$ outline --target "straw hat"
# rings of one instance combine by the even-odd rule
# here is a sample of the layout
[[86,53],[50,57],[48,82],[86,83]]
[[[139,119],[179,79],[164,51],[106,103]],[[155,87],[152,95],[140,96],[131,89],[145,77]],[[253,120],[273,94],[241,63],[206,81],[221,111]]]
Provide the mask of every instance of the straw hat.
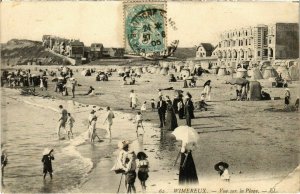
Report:
[[289,88],[285,88],[285,90],[289,91]]

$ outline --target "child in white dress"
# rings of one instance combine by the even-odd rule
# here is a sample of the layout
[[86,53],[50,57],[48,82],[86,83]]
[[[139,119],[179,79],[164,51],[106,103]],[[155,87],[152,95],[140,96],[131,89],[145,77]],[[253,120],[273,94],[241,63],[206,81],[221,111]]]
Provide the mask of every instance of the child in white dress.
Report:
[[146,111],[147,107],[146,106],[146,101],[144,101],[143,105],[141,107],[141,111]]
[[138,112],[136,116],[136,121],[137,125],[136,126],[136,132],[138,137],[138,128],[141,127],[142,127],[142,128],[145,133],[143,125],[142,121],[143,123],[143,118],[141,112]]

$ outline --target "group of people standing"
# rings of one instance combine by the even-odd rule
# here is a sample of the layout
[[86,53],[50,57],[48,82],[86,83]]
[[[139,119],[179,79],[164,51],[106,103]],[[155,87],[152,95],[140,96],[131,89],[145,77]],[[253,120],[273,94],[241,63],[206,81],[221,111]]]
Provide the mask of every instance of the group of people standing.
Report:
[[186,119],[186,125],[191,126],[191,120],[195,118],[194,113],[194,104],[192,100],[192,96],[188,91],[184,97],[181,91],[177,91],[175,97],[172,102],[168,96],[166,96],[166,100],[164,100],[163,95],[159,96],[159,99],[157,103],[157,109],[160,121],[160,128],[163,128],[167,130],[172,131],[177,127],[178,127],[176,114],[178,114],[179,119]]
[[[125,186],[127,190],[127,193],[136,193],[135,182],[137,176],[140,181],[143,192],[146,191],[146,181],[149,177],[148,173],[149,171],[149,162],[147,159],[148,156],[143,152],[140,152],[136,154],[130,146],[131,145],[129,141],[123,141],[119,142],[118,146],[120,150],[116,163],[112,170],[113,170],[117,173],[122,173],[121,178],[121,180],[124,174],[125,176]],[[137,168],[138,169],[138,173],[136,173]],[[119,187],[120,189],[120,184]]]

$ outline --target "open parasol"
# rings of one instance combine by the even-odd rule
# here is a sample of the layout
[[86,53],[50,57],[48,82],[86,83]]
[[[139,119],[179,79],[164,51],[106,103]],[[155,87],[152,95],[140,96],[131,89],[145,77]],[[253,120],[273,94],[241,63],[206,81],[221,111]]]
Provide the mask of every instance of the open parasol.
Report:
[[198,136],[199,136],[197,132],[194,128],[187,126],[180,126],[176,128],[172,133],[176,138],[176,140],[181,140],[182,142],[189,143],[197,143],[198,141]]

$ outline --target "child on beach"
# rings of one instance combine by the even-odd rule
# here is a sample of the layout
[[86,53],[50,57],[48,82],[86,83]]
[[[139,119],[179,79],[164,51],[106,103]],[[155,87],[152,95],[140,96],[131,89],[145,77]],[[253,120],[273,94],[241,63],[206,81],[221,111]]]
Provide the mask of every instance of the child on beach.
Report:
[[51,180],[53,177],[52,172],[53,174],[52,163],[51,161],[54,160],[53,149],[46,148],[43,153],[43,156],[41,161],[43,162],[43,170],[44,176],[43,175],[44,180],[46,178],[46,174],[49,173],[50,175]]
[[226,162],[220,162],[215,165],[215,169],[219,172],[221,180],[223,180],[227,182],[231,181],[230,180],[230,175],[228,170],[229,166]]
[[141,107],[141,111],[146,111],[147,107],[146,109],[146,103],[148,102],[144,101],[143,105]]
[[73,125],[75,121],[75,120],[71,115],[69,112],[68,115],[67,123],[69,127],[67,131],[68,138],[70,139],[71,136],[73,139],[73,132],[72,131]]
[[142,122],[143,120],[141,112],[138,112],[136,116],[136,124],[137,122],[136,128],[136,132],[138,136],[138,128],[141,127],[142,127],[142,128],[145,133],[144,128]]
[[149,163],[147,159],[147,155],[143,152],[139,152],[137,155],[138,161],[137,168],[138,166],[138,177],[141,183],[142,189],[144,191],[146,191],[146,185],[145,183],[149,176],[148,174],[149,170]]
[[155,100],[153,99],[151,99],[151,105],[152,111],[155,111]]

